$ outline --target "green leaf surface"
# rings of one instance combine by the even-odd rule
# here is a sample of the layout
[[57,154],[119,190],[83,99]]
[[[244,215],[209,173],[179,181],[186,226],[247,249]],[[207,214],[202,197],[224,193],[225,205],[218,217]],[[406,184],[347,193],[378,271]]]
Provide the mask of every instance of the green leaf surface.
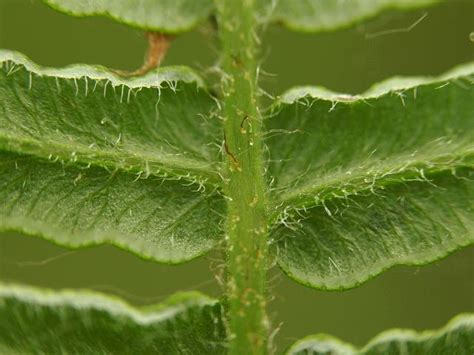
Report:
[[164,354],[224,354],[226,341],[222,306],[216,301],[196,292],[181,293],[173,295],[161,304],[143,309],[135,309],[117,299],[90,292],[80,291],[67,291],[53,292],[24,287],[2,285],[0,289],[0,353],[5,354]]
[[169,263],[175,263],[191,259],[209,250],[221,239],[220,222],[225,205],[215,190],[220,180],[218,162],[219,123],[213,112],[215,105],[208,93],[200,87],[195,75],[186,68],[167,68],[138,79],[124,80],[98,67],[78,66],[58,70],[39,68],[17,54],[10,52],[0,52],[0,163],[0,230],[15,230],[43,237],[64,245],[76,247],[107,242],[130,250],[142,256]]
[[269,3],[273,3],[272,19],[283,24],[289,28],[296,31],[311,32],[319,32],[333,30],[349,26],[361,21],[375,16],[383,11],[392,9],[403,10],[413,9],[432,5],[442,0],[332,0],[264,0]]
[[474,104],[473,65],[465,65],[439,78],[394,79],[373,88],[362,96],[350,96],[331,93],[319,88],[298,88],[283,95],[272,116],[267,119],[269,160],[269,174],[273,192],[276,225],[273,232],[280,265],[289,276],[309,286],[325,289],[351,288],[394,265],[403,264],[417,265],[436,260],[459,248],[474,243]]
[[[109,17],[119,22],[142,29],[168,33],[178,33],[187,31],[204,21],[215,11],[213,0],[117,0],[113,1],[105,0],[43,0],[46,4],[59,11],[75,16],[95,16],[100,15]],[[375,16],[384,11],[393,9],[398,10],[408,10],[430,6],[443,0],[323,0],[258,0],[260,9],[257,15],[260,21],[270,21],[280,23],[293,30],[305,32],[318,32],[334,30],[352,25]]]
[[74,16],[81,16],[102,15],[113,18],[118,21],[138,28],[166,33],[176,33],[188,31],[207,18],[210,14],[213,8],[213,0],[116,0],[112,1],[108,0],[42,0],[47,4],[56,9]]
[[351,345],[330,336],[324,334],[311,336],[298,341],[286,351],[286,355],[353,355],[357,354],[372,355],[385,354],[390,355],[413,354],[444,354],[471,355],[474,351],[474,315],[470,314],[464,314],[456,317],[452,320],[443,328],[433,331],[416,332],[411,330],[396,329],[384,332],[377,336],[361,349],[358,349]]

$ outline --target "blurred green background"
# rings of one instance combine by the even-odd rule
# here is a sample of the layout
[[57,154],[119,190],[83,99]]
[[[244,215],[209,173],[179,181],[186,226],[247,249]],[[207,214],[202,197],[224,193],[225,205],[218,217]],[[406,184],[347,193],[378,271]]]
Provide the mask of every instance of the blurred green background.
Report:
[[[267,92],[277,95],[294,85],[322,85],[339,92],[360,93],[376,82],[395,75],[437,75],[457,65],[474,59],[474,43],[469,38],[474,29],[474,0],[448,0],[442,4],[423,10],[408,12],[387,12],[377,18],[358,26],[331,33],[312,35],[292,33],[279,27],[270,27],[264,36],[262,85]],[[273,299],[270,306],[274,329],[279,328],[276,343],[279,352],[296,339],[312,333],[327,332],[360,346],[380,331],[394,327],[405,327],[419,329],[438,328],[459,312],[474,312],[474,248],[471,247],[425,267],[396,267],[358,288],[342,292],[321,292],[304,287],[288,279],[276,267],[270,271],[269,288]],[[40,239],[13,234],[0,234],[0,280],[52,288],[89,288],[118,295],[137,305],[159,302],[175,291],[196,289],[218,297],[221,287],[215,276],[220,274],[223,268],[219,251],[181,266],[164,266],[145,261],[112,247],[104,246],[72,251],[51,244]],[[53,11],[36,0],[0,0],[0,48],[19,50],[41,65],[62,66],[78,62],[103,65],[118,69],[135,69],[141,65],[146,46],[142,33],[104,18],[73,18]],[[180,36],[174,41],[164,65],[184,64],[204,71],[216,62],[216,47],[209,28],[205,26],[198,31]],[[425,14],[424,18],[413,30],[378,36],[381,31],[408,28]],[[213,80],[212,76],[205,71],[204,77]]]

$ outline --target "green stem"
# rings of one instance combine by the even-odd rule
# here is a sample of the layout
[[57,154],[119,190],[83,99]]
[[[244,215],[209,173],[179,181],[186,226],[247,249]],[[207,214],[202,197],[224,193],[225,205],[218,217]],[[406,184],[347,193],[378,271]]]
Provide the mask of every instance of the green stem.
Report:
[[226,193],[229,198],[227,233],[227,291],[229,305],[230,354],[263,354],[267,353],[268,323],[266,312],[265,280],[267,265],[267,235],[266,188],[264,177],[261,134],[262,122],[257,103],[257,70],[256,57],[257,49],[255,0],[217,0],[219,12],[219,28],[223,55],[222,62],[223,71],[222,88],[224,99],[224,111],[225,149],[227,157],[227,176]]

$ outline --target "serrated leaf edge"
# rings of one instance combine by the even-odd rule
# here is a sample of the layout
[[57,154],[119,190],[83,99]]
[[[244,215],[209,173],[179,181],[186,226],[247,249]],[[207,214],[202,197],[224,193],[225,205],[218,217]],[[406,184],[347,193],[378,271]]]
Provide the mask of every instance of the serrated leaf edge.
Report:
[[184,311],[190,306],[214,306],[220,302],[196,291],[180,292],[172,295],[162,302],[158,304],[141,308],[137,308],[132,306],[118,297],[107,295],[98,292],[87,290],[72,290],[68,289],[57,291],[46,289],[35,288],[23,285],[0,283],[0,302],[2,302],[2,298],[10,297],[27,302],[43,305],[54,306],[66,305],[81,309],[87,309],[91,308],[103,310],[113,315],[125,315],[131,318],[138,324],[144,325],[167,320]]
[[297,86],[286,91],[280,95],[271,110],[278,110],[281,105],[289,105],[295,103],[308,104],[307,100],[310,99],[326,101],[330,102],[334,104],[341,103],[352,103],[365,100],[365,99],[378,98],[387,94],[392,93],[399,94],[411,89],[421,86],[439,83],[440,86],[447,85],[449,81],[454,83],[461,78],[468,80],[470,84],[474,84],[474,61],[461,64],[437,76],[397,76],[386,79],[373,85],[363,93],[358,95],[354,95],[337,92],[318,86]]
[[346,354],[348,355],[362,353],[375,345],[393,340],[402,339],[407,339],[419,342],[432,338],[436,338],[452,331],[459,327],[469,326],[472,327],[474,334],[474,314],[470,313],[463,313],[456,316],[441,328],[434,330],[417,331],[409,329],[402,329],[396,328],[385,331],[377,335],[373,338],[363,347],[359,349],[352,345],[332,336],[325,334],[310,335],[299,340],[290,346],[285,352],[286,355],[294,354],[299,351],[298,346],[302,346],[305,342],[314,341],[327,342],[324,344],[333,351],[338,351],[342,350],[341,354]]
[[443,252],[438,254],[435,258],[425,256],[423,259],[418,259],[420,254],[412,254],[408,257],[403,258],[385,265],[381,262],[377,265],[379,267],[371,267],[370,270],[376,270],[365,274],[366,276],[351,284],[338,287],[329,287],[315,284],[299,277],[295,274],[281,262],[277,261],[278,266],[288,277],[302,285],[312,289],[315,289],[325,291],[336,291],[336,292],[354,289],[382,274],[392,269],[405,266],[408,267],[425,266],[433,264],[446,258],[452,254],[465,248],[474,246],[474,239],[470,240],[467,238],[461,238],[462,242],[443,250]]
[[164,84],[171,84],[172,88],[174,83],[181,81],[187,83],[195,83],[204,89],[204,80],[193,70],[186,66],[169,66],[161,67],[142,76],[132,77],[123,77],[104,67],[99,65],[75,64],[60,68],[45,67],[37,64],[32,61],[25,55],[16,51],[0,49],[0,65],[7,66],[10,72],[14,72],[16,65],[22,65],[30,72],[38,76],[44,76],[68,79],[76,79],[107,80],[113,87],[123,85],[131,89],[140,88],[159,88]]

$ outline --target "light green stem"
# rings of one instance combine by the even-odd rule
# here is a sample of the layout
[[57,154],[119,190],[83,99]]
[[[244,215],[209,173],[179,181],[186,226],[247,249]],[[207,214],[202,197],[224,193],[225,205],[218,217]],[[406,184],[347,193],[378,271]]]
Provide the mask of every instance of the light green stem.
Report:
[[257,72],[256,57],[257,49],[255,0],[217,0],[219,12],[219,26],[223,57],[222,62],[223,71],[222,88],[224,97],[225,141],[225,149],[227,157],[227,175],[226,194],[229,198],[227,233],[227,293],[229,300],[230,354],[263,354],[267,353],[268,322],[266,312],[265,280],[267,265],[267,236],[266,189],[263,166],[261,133],[262,127],[262,119],[258,109],[257,96]]

